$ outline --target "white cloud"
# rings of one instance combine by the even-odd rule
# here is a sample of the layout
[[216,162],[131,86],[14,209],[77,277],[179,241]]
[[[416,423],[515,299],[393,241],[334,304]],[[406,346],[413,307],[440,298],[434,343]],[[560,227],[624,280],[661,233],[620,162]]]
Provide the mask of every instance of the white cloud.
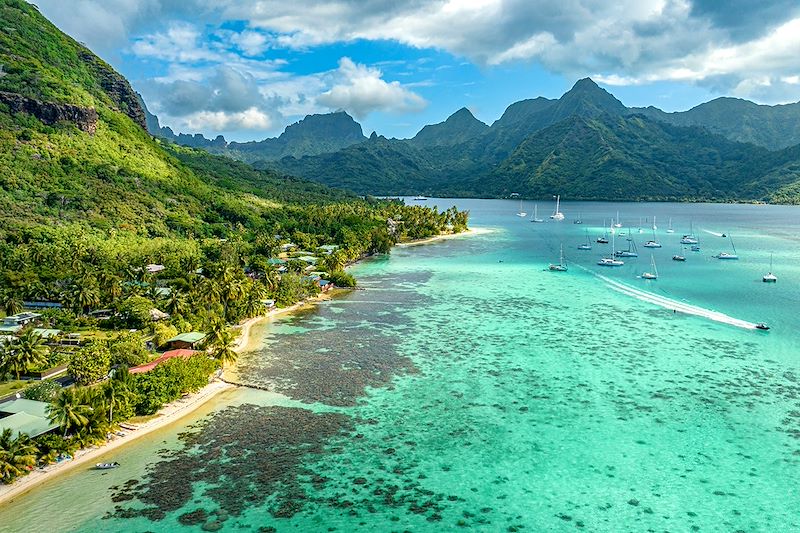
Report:
[[382,79],[382,72],[378,69],[355,63],[349,58],[344,57],[339,60],[339,67],[332,75],[334,82],[332,87],[317,97],[319,103],[332,109],[341,108],[350,112],[358,118],[362,118],[375,111],[403,112],[418,111],[426,107],[426,100],[402,86],[396,81],[388,82]]
[[254,106],[239,112],[211,111],[199,111],[174,121],[180,131],[211,131],[218,132],[223,131],[246,130],[264,131],[272,129],[275,125],[268,114]]

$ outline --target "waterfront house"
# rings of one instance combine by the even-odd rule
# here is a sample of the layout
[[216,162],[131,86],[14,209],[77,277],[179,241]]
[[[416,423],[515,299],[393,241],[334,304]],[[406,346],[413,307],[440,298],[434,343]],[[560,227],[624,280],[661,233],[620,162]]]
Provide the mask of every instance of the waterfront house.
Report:
[[48,416],[49,403],[20,398],[0,403],[0,433],[6,429],[11,429],[14,438],[23,433],[32,438],[56,429],[58,425],[51,422]]
[[33,312],[24,312],[14,315],[7,316],[3,318],[3,326],[24,326],[29,324],[35,321],[41,317],[41,314]]
[[173,349],[165,352],[156,359],[148,363],[130,368],[128,373],[135,374],[148,372],[163,362],[173,358],[179,357],[185,359],[186,359],[200,352],[188,349]]
[[185,349],[194,350],[200,346],[207,335],[201,332],[189,332],[185,333],[182,333],[166,341],[165,345],[170,349]]

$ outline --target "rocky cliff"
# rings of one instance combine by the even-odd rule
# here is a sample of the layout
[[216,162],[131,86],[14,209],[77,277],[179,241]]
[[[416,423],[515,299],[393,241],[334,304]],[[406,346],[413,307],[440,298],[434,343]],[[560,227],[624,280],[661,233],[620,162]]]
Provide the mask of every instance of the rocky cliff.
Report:
[[95,109],[66,104],[49,103],[27,97],[14,93],[0,91],[0,103],[5,104],[11,113],[26,113],[34,116],[44,124],[51,125],[61,121],[73,122],[78,128],[90,134],[94,134],[97,126],[98,114]]

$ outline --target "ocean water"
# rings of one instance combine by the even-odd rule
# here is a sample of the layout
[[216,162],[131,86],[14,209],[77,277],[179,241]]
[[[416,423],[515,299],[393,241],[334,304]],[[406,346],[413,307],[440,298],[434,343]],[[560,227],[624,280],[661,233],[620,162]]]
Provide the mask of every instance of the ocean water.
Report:
[[[519,202],[492,200],[429,200],[427,204],[468,208],[479,234],[394,250],[391,256],[373,258],[352,268],[364,290],[350,292],[297,315],[277,319],[256,329],[264,347],[241,356],[237,378],[273,391],[239,389],[225,393],[182,422],[112,453],[123,467],[104,473],[79,468],[0,508],[0,531],[445,531],[800,531],[800,345],[800,208],[744,205],[563,203],[566,221],[537,224],[516,215]],[[612,247],[593,242],[619,209],[623,232],[631,232],[641,255],[616,269],[603,269],[594,263]],[[684,252],[686,263],[671,261],[691,223],[703,250]],[[562,273],[547,271],[547,264],[557,261],[561,244],[570,270]],[[655,215],[662,249],[645,249]],[[741,259],[721,262],[712,255],[732,249],[730,235]],[[637,277],[650,269],[652,252],[660,276],[655,282]],[[761,283],[761,276],[768,271],[771,253],[778,284]],[[588,231],[593,250],[576,250]],[[539,215],[546,218],[553,205],[539,204]],[[769,332],[752,329],[756,322],[768,323]],[[671,216],[675,234],[664,233]],[[617,239],[617,249],[628,246],[624,237]]]

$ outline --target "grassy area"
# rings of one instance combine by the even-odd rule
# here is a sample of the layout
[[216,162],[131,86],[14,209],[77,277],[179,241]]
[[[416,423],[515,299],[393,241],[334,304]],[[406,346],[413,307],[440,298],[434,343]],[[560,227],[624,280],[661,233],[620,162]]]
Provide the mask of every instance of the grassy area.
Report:
[[13,380],[6,382],[0,382],[0,397],[16,392],[20,392],[31,382],[27,381],[19,380]]

